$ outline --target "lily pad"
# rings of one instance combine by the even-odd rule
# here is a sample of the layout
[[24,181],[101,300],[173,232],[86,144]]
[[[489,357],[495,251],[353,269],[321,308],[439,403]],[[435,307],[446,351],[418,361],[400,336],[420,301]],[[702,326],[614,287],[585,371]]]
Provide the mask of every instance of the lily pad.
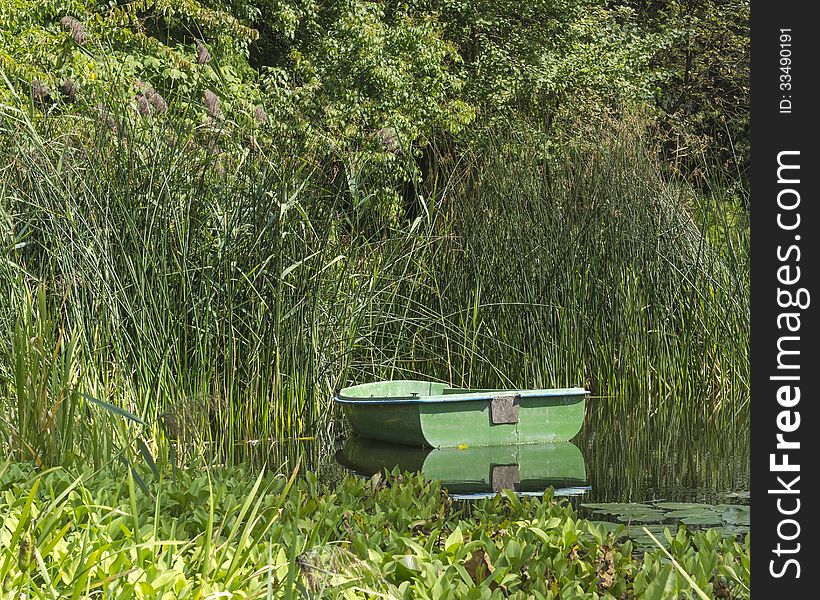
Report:
[[731,525],[750,526],[750,507],[744,506],[723,505],[718,508],[722,508],[721,515],[723,522]]
[[674,511],[678,510],[699,509],[705,506],[710,507],[711,505],[696,503],[672,502],[660,502],[655,504],[656,507],[661,509]]
[[615,516],[620,522],[645,523],[661,523],[665,518],[664,513],[648,504],[638,503],[591,503],[589,504],[582,504],[583,507],[590,509],[596,512]]
[[639,508],[644,509],[642,510],[654,508],[648,504],[636,503],[583,503],[581,506],[592,510],[596,512],[607,514],[616,515]]
[[[642,549],[657,548],[657,545],[648,534],[644,530],[642,525],[638,527],[631,527],[629,530],[629,536],[633,541],[636,547]],[[650,525],[646,527],[664,547],[669,547],[669,542],[664,534],[664,530],[669,528],[667,526],[657,525]]]
[[724,523],[720,513],[716,512],[711,505],[702,505],[699,507],[672,511],[666,514],[667,518],[682,522],[688,525],[719,525]]
[[616,516],[620,522],[640,523],[661,523],[667,518],[664,512],[656,509],[635,507]]
[[720,528],[721,534],[725,537],[733,537],[737,535],[746,535],[749,531],[749,527],[745,526],[740,526],[726,525]]
[[680,519],[681,522],[687,525],[710,526],[717,526],[723,524],[719,515],[712,515],[705,513],[700,515],[694,515],[686,517]]

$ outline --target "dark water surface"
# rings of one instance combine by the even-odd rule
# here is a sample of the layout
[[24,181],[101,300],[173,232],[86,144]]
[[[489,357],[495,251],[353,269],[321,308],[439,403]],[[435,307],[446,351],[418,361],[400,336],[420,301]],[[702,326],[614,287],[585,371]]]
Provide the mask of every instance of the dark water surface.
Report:
[[310,439],[256,445],[248,448],[249,464],[261,463],[283,472],[292,470],[300,456],[300,470],[315,470],[324,482],[333,483],[351,471],[364,475],[398,466],[402,470],[420,470],[430,477],[443,480],[452,494],[476,497],[491,494],[500,487],[512,487],[520,494],[539,494],[548,486],[555,487],[557,495],[570,495],[575,503],[679,502],[717,504],[748,501],[750,485],[748,409],[736,416],[713,418],[708,415],[685,415],[686,403],[669,404],[650,415],[631,415],[626,404],[616,407],[592,400],[588,404],[584,428],[570,443],[488,448],[446,449],[421,449],[370,441],[346,435],[340,421],[335,422],[335,427]]
[[587,498],[592,502],[641,502],[651,500],[716,503],[728,493],[749,491],[750,456],[748,411],[732,419],[712,420],[707,416],[690,419],[680,418],[673,409],[647,417],[613,414],[603,410],[589,412],[583,429],[574,441],[582,450],[592,488]]
[[443,479],[456,494],[490,493],[511,483],[519,493],[536,493],[551,484],[560,495],[580,496],[581,502],[628,502],[669,501],[719,504],[728,497],[747,496],[749,489],[749,432],[748,411],[732,419],[712,420],[707,417],[681,418],[677,407],[648,416],[629,415],[606,407],[589,407],[584,427],[571,443],[491,449],[451,449],[431,450],[413,449],[359,439],[336,440],[333,449],[325,448],[319,469],[325,479],[337,477],[346,469],[365,474],[395,466],[408,470],[421,470],[432,478]]
[[567,497],[583,517],[625,528],[625,533],[642,547],[654,547],[647,529],[659,540],[667,527],[673,532],[680,522],[693,528],[716,527],[728,536],[743,535],[750,529],[750,455],[748,405],[737,415],[692,414],[690,407],[702,404],[680,401],[661,403],[649,414],[636,415],[627,402],[604,399],[596,403],[594,397],[588,402],[584,427],[571,442],[486,448],[423,449],[372,441],[347,434],[341,420],[332,421],[329,428],[308,439],[246,445],[248,464],[257,467],[263,464],[280,472],[291,472],[299,463],[299,469],[317,472],[321,480],[332,485],[351,472],[363,476],[394,469],[423,472],[428,478],[440,480],[467,513],[472,509],[471,500],[494,495],[500,489],[513,489],[518,495],[542,495],[546,487],[552,487],[556,496]]

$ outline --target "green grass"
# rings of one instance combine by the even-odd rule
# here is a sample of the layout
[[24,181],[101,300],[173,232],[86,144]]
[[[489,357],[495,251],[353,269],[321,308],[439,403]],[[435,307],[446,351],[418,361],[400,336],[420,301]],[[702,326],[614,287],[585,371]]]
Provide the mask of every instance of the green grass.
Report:
[[[536,153],[527,151],[527,140],[500,139],[469,171],[452,218],[453,244],[441,255],[446,261],[439,269],[449,303],[441,309],[482,342],[482,352],[491,360],[462,362],[457,375],[476,382],[495,377],[487,368],[502,372],[510,383],[529,385],[587,383],[594,393],[618,397],[611,400],[654,412],[670,403],[690,414],[731,413],[742,408],[748,395],[748,279],[745,247],[731,249],[743,256],[728,256],[706,240],[688,206],[698,200],[691,191],[665,181],[648,148],[628,122],[601,133],[596,148],[571,148],[559,166],[539,164]],[[719,232],[721,241],[734,244],[738,233],[727,225]],[[700,206],[701,213],[716,214],[723,205]],[[678,398],[695,403],[681,407]]]
[[284,476],[254,475],[243,469],[216,469],[181,472],[177,479],[155,478],[146,470],[147,494],[117,470],[85,471],[77,476],[59,468],[37,473],[29,466],[6,462],[0,466],[0,578],[5,594],[35,598],[80,598],[100,596],[123,598],[506,598],[588,598],[593,591],[601,598],[663,599],[692,593],[694,585],[712,598],[719,592],[733,598],[749,597],[749,539],[722,538],[717,530],[689,532],[684,528],[657,533],[663,548],[638,552],[635,545],[623,537],[624,526],[581,520],[566,502],[504,494],[464,506],[457,505],[441,487],[414,475],[396,473],[367,480],[348,476],[336,486],[321,485],[313,474]]
[[717,191],[703,200],[686,187],[669,182],[631,120],[600,130],[595,147],[570,144],[560,161],[545,161],[525,139],[503,136],[441,159],[439,185],[426,199],[424,215],[410,226],[371,204],[376,191],[329,182],[306,157],[284,159],[241,148],[215,154],[220,132],[183,128],[162,120],[89,123],[66,132],[52,131],[49,118],[33,123],[27,115],[4,106],[0,115],[0,163],[5,165],[0,203],[0,442],[18,459],[58,465],[87,459],[98,467],[122,449],[133,459],[140,439],[150,441],[157,460],[176,460],[171,451],[237,463],[252,454],[250,445],[274,448],[285,438],[333,436],[332,389],[381,377],[433,377],[467,387],[587,385],[595,394],[591,411],[642,416],[674,413],[687,429],[709,422],[730,427],[748,414],[748,242],[743,225],[724,217],[728,200]]
[[[617,597],[660,598],[666,589],[690,590],[678,566],[707,594],[726,589],[739,599],[748,596],[748,541],[723,540],[716,531],[664,535],[676,565],[658,550],[642,554],[603,525],[580,520],[568,507],[507,494],[460,509],[436,486],[415,475],[365,481],[341,475],[333,486],[297,469],[301,461],[316,466],[339,431],[330,393],[343,385],[381,378],[431,377],[470,387],[585,385],[593,391],[585,434],[599,440],[589,471],[619,479],[618,499],[632,498],[658,440],[718,440],[710,450],[743,448],[748,410],[748,230],[735,206],[744,195],[718,176],[707,198],[667,178],[631,120],[599,129],[594,146],[568,141],[560,160],[545,160],[527,139],[503,135],[458,151],[442,149],[437,184],[427,192],[422,217],[408,224],[363,183],[331,181],[303,152],[286,159],[243,148],[214,152],[220,132],[185,128],[165,120],[88,123],[66,131],[2,106],[0,127],[0,298],[0,447],[14,462],[0,465],[0,577],[7,592],[35,597],[213,597],[225,591],[242,597],[555,597],[579,597],[592,591]],[[729,464],[683,465],[667,485],[702,485],[705,472],[723,484],[744,478]],[[211,462],[242,466],[234,469],[202,469]],[[675,453],[699,460],[685,443]]]

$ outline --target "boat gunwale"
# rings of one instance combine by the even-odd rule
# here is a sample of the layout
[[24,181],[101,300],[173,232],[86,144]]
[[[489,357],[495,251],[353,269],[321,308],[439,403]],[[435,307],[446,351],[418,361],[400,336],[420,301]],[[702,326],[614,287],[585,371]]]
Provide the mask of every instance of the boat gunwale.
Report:
[[344,396],[343,391],[351,388],[346,388],[334,394],[334,401],[340,404],[361,405],[423,404],[478,401],[490,401],[497,397],[514,395],[523,398],[534,398],[564,396],[589,396],[591,392],[583,388],[559,388],[528,390],[496,390],[492,392],[485,391],[456,394],[443,394],[414,397],[410,396],[396,397],[372,396],[367,398]]

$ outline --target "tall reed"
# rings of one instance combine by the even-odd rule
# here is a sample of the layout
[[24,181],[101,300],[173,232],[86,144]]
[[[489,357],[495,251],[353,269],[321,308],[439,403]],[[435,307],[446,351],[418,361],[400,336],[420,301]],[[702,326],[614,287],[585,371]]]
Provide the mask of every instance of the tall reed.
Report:
[[[571,147],[562,161],[545,162],[524,140],[502,135],[485,147],[466,149],[457,165],[443,169],[441,187],[427,201],[429,214],[412,225],[368,226],[367,204],[346,202],[351,191],[326,186],[309,158],[270,156],[252,146],[214,149],[220,132],[184,125],[168,116],[135,122],[122,115],[62,133],[6,106],[0,116],[0,164],[7,165],[0,190],[2,245],[0,319],[12,324],[23,291],[41,284],[57,330],[75,342],[84,379],[75,390],[108,400],[154,426],[153,436],[236,461],[247,455],[249,445],[272,447],[284,438],[332,435],[331,390],[342,385],[376,377],[437,377],[457,385],[532,386],[586,385],[603,398],[598,407],[642,414],[675,409],[693,423],[719,416],[734,420],[748,402],[748,285],[746,243],[734,224],[718,218],[724,204],[700,201],[689,189],[669,183],[629,122],[601,131],[597,147]],[[8,420],[21,396],[9,382],[19,349],[4,337],[0,342],[0,414]]]
[[[441,237],[428,247],[420,269],[386,302],[379,303],[376,345],[380,357],[401,357],[369,376],[383,376],[420,371],[460,385],[477,387],[586,385],[597,397],[592,404],[601,410],[645,415],[674,411],[689,425],[740,422],[748,415],[749,370],[748,227],[725,216],[733,209],[733,199],[722,195],[718,184],[708,199],[666,177],[643,137],[638,122],[624,121],[598,131],[597,146],[569,145],[561,161],[545,161],[526,140],[502,134],[486,147],[473,148],[447,176],[449,186],[442,198],[435,230]],[[359,361],[365,367],[381,364],[375,355]]]

